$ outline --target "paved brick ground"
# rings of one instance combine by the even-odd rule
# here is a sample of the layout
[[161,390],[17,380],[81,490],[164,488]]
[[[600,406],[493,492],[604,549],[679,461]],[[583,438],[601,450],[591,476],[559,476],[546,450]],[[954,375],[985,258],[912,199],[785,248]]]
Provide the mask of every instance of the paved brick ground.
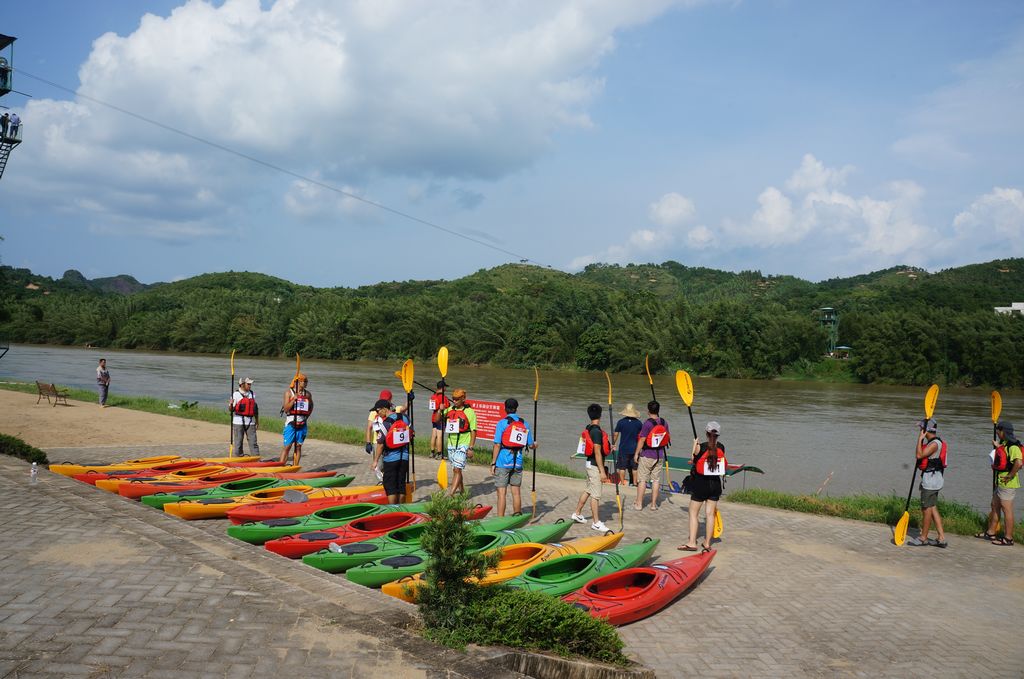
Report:
[[[404,604],[224,537],[222,521],[188,523],[49,474],[30,487],[23,462],[0,460],[0,478],[14,483],[0,501],[6,525],[0,567],[0,676],[225,676],[267,676],[325,670],[332,676],[442,676],[447,666],[464,675],[499,676],[476,655],[463,656],[420,642],[400,629],[410,612]],[[712,570],[695,589],[659,615],[620,629],[630,653],[665,677],[822,677],[1022,677],[1024,650],[1018,642],[1024,604],[1024,561],[1019,547],[1001,549],[971,538],[950,537],[950,549],[895,547],[885,526],[727,504],[722,508],[726,527]],[[667,496],[659,511],[626,512],[627,542],[649,535],[663,539],[655,557],[676,558],[686,532],[685,496]],[[331,467],[357,475],[356,483],[371,483],[366,455],[359,448],[315,441],[307,444],[305,467]],[[570,514],[584,482],[543,476],[538,477],[539,513],[543,522]],[[168,449],[150,448],[48,450],[52,460],[104,461]],[[467,479],[479,502],[493,500],[493,487],[482,468],[470,468]],[[418,462],[421,498],[434,488],[434,462]],[[618,524],[612,491],[602,505],[606,523]],[[173,448],[182,453],[220,451],[221,443]],[[568,536],[590,532],[578,525]]]

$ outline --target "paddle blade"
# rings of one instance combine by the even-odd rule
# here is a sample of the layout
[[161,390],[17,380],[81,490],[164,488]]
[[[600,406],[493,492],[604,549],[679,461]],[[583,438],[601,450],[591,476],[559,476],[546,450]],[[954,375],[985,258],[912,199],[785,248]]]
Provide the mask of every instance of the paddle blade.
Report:
[[448,370],[448,350],[446,346],[442,346],[438,352],[437,360],[440,373],[443,379],[446,377]]
[[990,396],[991,406],[991,418],[994,425],[998,422],[998,419],[1001,412],[1002,404],[1001,394],[997,391],[992,391]]
[[414,366],[411,359],[407,359],[403,364],[400,372],[400,376],[404,390],[408,393],[412,391],[414,379]]
[[678,370],[676,373],[676,383],[677,389],[683,401],[688,407],[692,405],[694,394],[692,380],[688,373],[684,370]]
[[606,378],[608,386],[608,400],[609,408],[611,408],[613,401],[613,397],[612,384],[609,373],[605,370],[604,374]]
[[538,402],[539,392],[539,386],[540,382],[538,369],[536,367],[534,368],[535,374],[535,389],[533,398],[534,402]]
[[447,489],[448,485],[448,478],[446,461],[442,460],[438,468],[437,473],[436,480],[441,489]]
[[232,349],[230,359],[230,366],[232,377],[235,374],[234,359],[236,351],[235,349]]
[[645,370],[649,383],[649,384],[653,386],[653,380],[649,368],[649,354],[645,354]]
[[531,502],[532,506],[531,515],[531,522],[536,518],[536,490],[531,491]]
[[939,392],[939,388],[937,384],[933,384],[928,390],[925,399],[925,409],[926,419],[930,419],[934,412]]
[[722,534],[724,527],[720,512],[716,509],[714,517],[712,538],[719,538]]
[[901,546],[905,544],[910,516],[908,511],[905,511],[899,520],[895,528],[894,535],[894,541],[897,546]]
[[[623,508],[621,496],[617,492],[616,497],[620,519],[620,532],[624,531],[623,530],[624,519],[623,516]],[[618,487],[616,484],[616,489],[618,492]]]
[[296,368],[295,375],[298,376],[301,371],[301,360],[299,352],[297,352],[296,355]]

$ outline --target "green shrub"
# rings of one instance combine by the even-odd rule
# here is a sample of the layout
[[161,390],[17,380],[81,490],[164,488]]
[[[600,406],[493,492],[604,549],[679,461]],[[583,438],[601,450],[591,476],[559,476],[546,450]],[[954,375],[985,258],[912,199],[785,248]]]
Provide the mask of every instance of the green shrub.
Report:
[[48,464],[46,453],[30,445],[18,438],[8,435],[0,434],[0,454],[4,454],[9,455],[23,459],[29,462],[35,462],[41,464]]

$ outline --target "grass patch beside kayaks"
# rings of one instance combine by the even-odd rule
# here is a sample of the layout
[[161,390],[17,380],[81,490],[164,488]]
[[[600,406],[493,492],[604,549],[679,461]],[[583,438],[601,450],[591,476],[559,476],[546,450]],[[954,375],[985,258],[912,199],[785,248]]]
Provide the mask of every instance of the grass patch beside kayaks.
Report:
[[[226,407],[222,410],[185,401],[175,403],[149,396],[132,396],[112,395],[108,397],[108,406],[117,407],[223,425],[226,429],[230,417]],[[365,443],[365,430],[312,419],[310,423],[308,436],[312,438],[362,447]],[[536,470],[540,473],[573,478],[585,478],[585,476],[563,465],[538,458]],[[98,405],[96,392],[77,388],[67,388],[69,399]],[[473,459],[468,462],[475,466],[490,467],[492,448],[475,446]],[[260,432],[282,433],[284,423],[282,417],[261,417]],[[0,388],[8,390],[32,394],[38,393],[35,384],[11,382],[2,382]],[[417,457],[429,457],[429,436],[417,438]],[[532,456],[525,459],[525,472],[532,472]]]
[[[894,526],[903,514],[906,500],[898,496],[859,495],[832,497],[824,497],[809,495],[795,495],[778,491],[762,489],[748,489],[731,492],[726,496],[727,501],[771,507],[780,509],[880,523]],[[946,534],[973,535],[986,529],[986,516],[965,503],[944,500],[939,497],[939,510]],[[920,528],[921,513],[919,500],[913,498],[910,509],[910,527]],[[1014,532],[1014,541],[1024,541],[1024,521],[1017,521]]]

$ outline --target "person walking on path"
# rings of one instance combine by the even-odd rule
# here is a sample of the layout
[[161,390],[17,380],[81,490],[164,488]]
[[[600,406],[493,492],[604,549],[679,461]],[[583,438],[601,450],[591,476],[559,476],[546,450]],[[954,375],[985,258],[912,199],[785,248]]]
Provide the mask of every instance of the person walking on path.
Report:
[[306,437],[308,428],[308,419],[313,411],[314,406],[312,394],[307,390],[308,378],[302,373],[297,373],[290,386],[283,396],[282,410],[285,415],[285,425],[283,431],[283,448],[280,460],[281,465],[287,464],[289,452],[294,445],[293,465],[300,465],[302,445]]
[[[1016,492],[1020,485],[1018,474],[1024,462],[1021,442],[1015,438],[1013,424],[1007,421],[999,421],[996,426],[996,438],[992,443],[997,449],[1002,447],[1002,456],[1005,456],[1005,471],[997,470],[997,483],[993,493],[986,531],[975,536],[988,539],[995,545],[1010,546],[1014,545],[1013,534],[1015,521],[1013,504]],[[1003,536],[999,537],[995,533],[1002,513]]]
[[105,358],[100,358],[96,370],[96,379],[99,397],[99,403],[103,408],[107,408],[107,402],[109,387],[111,379],[110,372],[107,370]]
[[[921,492],[920,500],[923,514],[922,525],[919,537],[912,537],[907,540],[907,544],[915,546],[936,546],[942,548],[947,548],[942,520],[937,507],[938,495],[944,484],[943,472],[946,467],[947,444],[937,436],[937,422],[933,419],[920,422],[920,432],[915,451],[918,467],[921,471],[921,479],[919,487]],[[934,521],[937,533],[937,540],[929,540],[928,535]]]
[[527,422],[517,414],[518,402],[516,398],[508,398],[504,403],[507,416],[497,423],[495,431],[491,470],[495,477],[494,482],[497,494],[497,516],[505,516],[507,490],[511,487],[513,515],[520,513],[522,508],[521,488],[523,476],[524,454],[527,448],[536,448],[532,430]]
[[431,413],[432,424],[430,448],[431,450],[431,458],[442,459],[444,455],[443,440],[444,425],[441,415],[452,403],[444,393],[444,388],[446,384],[443,379],[437,382],[436,390],[429,400],[428,406]]
[[706,443],[700,443],[698,439],[694,439],[691,462],[691,496],[688,509],[689,523],[689,534],[687,543],[676,548],[682,551],[697,551],[697,536],[699,525],[699,512],[701,505],[705,506],[705,537],[701,552],[711,550],[712,534],[715,514],[723,487],[722,481],[726,467],[725,447],[719,440],[720,426],[716,421],[709,421],[706,426]]
[[586,459],[587,483],[585,491],[581,494],[576,508],[570,518],[575,522],[585,524],[586,520],[582,513],[589,498],[592,516],[591,529],[605,533],[609,528],[600,520],[599,509],[602,492],[602,482],[609,480],[605,466],[605,457],[610,449],[609,440],[600,425],[603,410],[601,405],[595,403],[588,406],[587,411],[590,422],[581,435],[578,452],[582,453]]
[[410,444],[413,433],[408,419],[405,415],[394,412],[392,403],[385,399],[379,399],[375,404],[376,411],[381,420],[374,456],[370,466],[376,471],[379,467],[382,473],[382,482],[389,504],[398,504],[404,495],[405,484],[408,474],[410,455]]
[[238,380],[238,389],[233,393],[230,408],[232,415],[233,444],[232,449],[232,456],[242,456],[242,442],[245,437],[248,441],[249,455],[260,455],[257,437],[259,422],[258,407],[252,387],[254,382],[252,378],[246,377]]
[[660,402],[653,400],[648,403],[648,419],[643,423],[637,439],[637,451],[634,458],[637,465],[637,492],[634,509],[638,511],[642,510],[647,481],[651,483],[652,491],[650,510],[654,511],[658,510],[661,472],[663,456],[667,456],[667,448],[670,441],[670,434],[667,422],[660,415]]
[[474,409],[466,404],[467,391],[459,387],[452,392],[453,404],[442,412],[449,465],[452,469],[452,480],[447,494],[451,496],[464,491],[464,471],[468,460],[472,458],[477,430],[477,417]]
[[617,422],[613,433],[612,446],[613,451],[617,450],[615,461],[616,472],[620,483],[627,481],[624,471],[628,474],[628,481],[630,485],[635,485],[634,471],[637,467],[635,456],[638,440],[643,424],[639,419],[640,415],[633,403],[627,403],[625,407],[620,413],[623,417]]

